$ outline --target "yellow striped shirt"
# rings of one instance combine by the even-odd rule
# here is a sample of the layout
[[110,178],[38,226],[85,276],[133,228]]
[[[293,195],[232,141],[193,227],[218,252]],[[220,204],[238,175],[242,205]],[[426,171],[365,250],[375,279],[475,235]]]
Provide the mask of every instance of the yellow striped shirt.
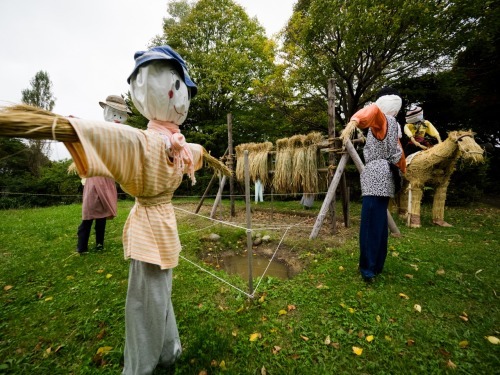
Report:
[[[182,181],[183,172],[176,169],[168,156],[164,141],[156,133],[137,129],[129,126],[100,121],[93,121],[70,118],[70,122],[78,135],[79,142],[65,144],[73,159],[80,176],[85,178],[95,176],[111,177],[119,183],[124,191],[136,198],[136,202],[132,209],[124,226],[123,235],[124,254],[126,259],[130,258],[158,265],[163,269],[177,267],[181,245],[178,235],[175,215],[171,200],[174,192]],[[195,171],[202,167],[202,146],[195,144],[188,144],[193,154]]]

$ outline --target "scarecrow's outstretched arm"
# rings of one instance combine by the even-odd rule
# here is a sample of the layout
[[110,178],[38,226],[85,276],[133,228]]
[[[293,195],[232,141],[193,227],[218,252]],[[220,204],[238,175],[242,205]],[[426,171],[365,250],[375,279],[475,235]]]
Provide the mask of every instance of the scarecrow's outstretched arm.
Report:
[[[81,143],[74,126],[70,123],[70,119],[39,108],[26,105],[14,105],[1,108],[0,113],[0,136],[5,137],[14,137],[36,139],[50,139],[64,142],[69,149],[73,147],[70,143]],[[221,162],[212,156],[203,148],[203,159],[209,167],[225,175],[230,175],[231,171]],[[110,124],[111,127],[116,125]],[[80,121],[76,119],[73,121]]]

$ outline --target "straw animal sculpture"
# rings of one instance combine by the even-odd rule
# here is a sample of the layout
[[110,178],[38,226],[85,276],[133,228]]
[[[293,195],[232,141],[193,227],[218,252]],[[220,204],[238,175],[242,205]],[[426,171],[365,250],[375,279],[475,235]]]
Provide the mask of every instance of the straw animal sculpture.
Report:
[[[25,105],[12,105],[14,106],[0,107],[0,136],[12,138],[49,139],[70,143],[79,141],[77,135],[70,122],[67,118],[36,107]],[[230,176],[231,172],[229,168],[219,160],[210,155],[204,148],[203,151],[203,158],[205,163],[211,168],[225,175]]]
[[441,226],[452,226],[444,221],[444,215],[446,195],[451,176],[455,170],[457,160],[461,158],[465,162],[476,164],[484,162],[483,149],[474,141],[474,133],[470,131],[454,131],[448,133],[448,139],[426,150],[410,155],[407,161],[407,171],[404,177],[404,185],[399,198],[399,212],[401,216],[406,216],[408,220],[408,226],[416,228],[421,226],[420,217],[421,202],[424,186],[431,186],[435,187],[432,214],[434,224]]
[[290,186],[291,186],[290,182],[292,181],[292,157],[293,155],[292,150],[289,146],[289,142],[288,138],[283,138],[276,141],[276,153],[274,171],[275,171],[273,179],[273,187],[276,192],[280,194],[286,194],[291,192]]

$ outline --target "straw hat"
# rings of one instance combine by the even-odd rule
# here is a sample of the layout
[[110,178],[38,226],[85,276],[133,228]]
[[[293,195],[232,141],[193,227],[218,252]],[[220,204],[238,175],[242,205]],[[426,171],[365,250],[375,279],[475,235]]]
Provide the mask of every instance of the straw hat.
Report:
[[117,110],[124,112],[131,113],[126,104],[126,103],[122,97],[117,95],[110,95],[106,98],[106,102],[99,102],[100,106],[104,109],[106,105]]

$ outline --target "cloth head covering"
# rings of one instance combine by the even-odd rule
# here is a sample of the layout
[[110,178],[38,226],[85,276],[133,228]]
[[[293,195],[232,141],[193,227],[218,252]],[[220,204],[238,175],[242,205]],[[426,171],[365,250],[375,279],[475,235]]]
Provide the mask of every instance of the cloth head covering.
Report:
[[130,92],[132,101],[139,112],[145,117],[150,120],[168,121],[180,126],[187,117],[190,103],[189,91],[173,64],[169,61],[167,62],[153,61],[146,65],[142,65],[132,77],[130,81]]
[[423,121],[424,117],[423,116],[423,110],[421,107],[417,106],[412,106],[406,113],[406,122],[411,124],[416,123],[420,121]]
[[191,97],[194,97],[197,93],[197,86],[191,79],[188,73],[186,64],[182,57],[168,45],[153,47],[147,51],[139,51],[134,54],[135,66],[127,81],[129,84],[132,77],[142,65],[155,60],[162,60],[171,62],[180,75],[187,87],[190,89]]
[[125,101],[121,96],[115,95],[110,95],[106,98],[105,102],[100,101],[99,104],[103,109],[107,106],[108,106],[122,112],[131,113],[131,112],[128,108]]
[[385,115],[393,116],[395,117],[398,113],[401,108],[402,104],[402,98],[397,95],[383,95],[377,99],[375,103]]

